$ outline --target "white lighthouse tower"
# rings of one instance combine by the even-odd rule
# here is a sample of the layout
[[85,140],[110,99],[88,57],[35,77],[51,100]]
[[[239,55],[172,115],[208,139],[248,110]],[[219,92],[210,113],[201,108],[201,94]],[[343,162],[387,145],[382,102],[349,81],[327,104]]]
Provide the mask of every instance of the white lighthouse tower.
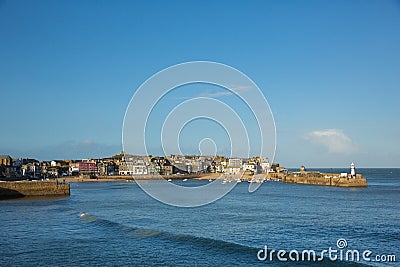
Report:
[[353,163],[351,163],[351,177],[355,178],[355,173],[356,175],[355,168],[355,164]]

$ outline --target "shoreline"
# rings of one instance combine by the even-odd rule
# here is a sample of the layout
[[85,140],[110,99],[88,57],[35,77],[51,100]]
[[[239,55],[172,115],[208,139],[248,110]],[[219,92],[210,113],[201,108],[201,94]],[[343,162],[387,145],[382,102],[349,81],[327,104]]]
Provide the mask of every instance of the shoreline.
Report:
[[[124,181],[147,180],[157,180],[160,176],[148,175],[142,175],[138,176],[99,176],[95,178],[81,177],[82,176],[74,177],[56,178],[60,182],[74,183],[85,182],[107,182]],[[223,174],[216,174],[208,173],[206,174],[180,175],[161,176],[166,180],[182,180],[187,179],[206,180],[213,179],[211,180],[219,179]]]
[[[163,178],[168,181],[175,180],[215,180],[219,179],[229,181],[241,180],[242,182],[249,181],[259,183],[270,180],[274,180],[281,181],[285,183],[289,183],[309,185],[318,185],[338,187],[367,187],[368,185],[367,180],[359,174],[352,178],[346,177],[342,177],[338,174],[326,173],[303,172],[303,173],[292,174],[270,173],[265,176],[261,174],[253,175],[229,175],[221,173],[207,173],[183,175],[175,175],[161,176]],[[135,182],[136,180],[145,181],[155,181],[160,180],[160,176],[148,175],[128,176],[99,176],[91,178],[87,176],[77,176],[73,177],[69,176],[48,180],[33,180],[39,182],[57,182],[57,184],[86,182],[89,183],[114,182]],[[21,180],[13,182],[22,182],[27,180]],[[7,183],[13,181],[3,181]]]

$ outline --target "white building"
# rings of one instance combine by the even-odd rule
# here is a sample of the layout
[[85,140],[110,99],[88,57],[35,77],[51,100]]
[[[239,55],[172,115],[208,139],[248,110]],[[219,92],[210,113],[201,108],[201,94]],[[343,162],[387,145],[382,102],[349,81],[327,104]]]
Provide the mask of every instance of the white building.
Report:
[[246,170],[250,171],[255,172],[257,171],[257,167],[255,163],[253,162],[246,162],[248,163],[244,163],[243,166],[243,171],[247,171]]
[[148,170],[146,165],[142,164],[137,164],[132,166],[131,174],[134,175],[146,175],[148,174]]
[[260,163],[261,171],[264,173],[270,172],[271,170],[271,166],[269,162],[268,158],[260,158]]
[[231,166],[237,166],[242,167],[243,161],[242,163],[242,159],[236,158],[231,158],[230,160],[229,158],[229,162],[228,165]]
[[225,169],[225,173],[233,175],[238,174],[241,172],[241,167],[237,166],[229,166]]
[[147,164],[141,159],[136,160],[131,162],[130,161],[121,163],[119,171],[119,175],[146,175],[149,173]]
[[228,160],[228,165],[225,169],[225,173],[230,174],[239,174],[241,172],[242,168],[242,163],[243,165],[242,159],[236,158],[232,158]]

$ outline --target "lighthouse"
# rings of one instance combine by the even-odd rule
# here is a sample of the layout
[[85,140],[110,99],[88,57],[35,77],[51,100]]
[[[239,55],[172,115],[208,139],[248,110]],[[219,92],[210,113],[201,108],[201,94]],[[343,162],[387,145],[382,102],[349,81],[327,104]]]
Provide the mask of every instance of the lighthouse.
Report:
[[351,177],[353,177],[354,178],[356,173],[355,172],[355,164],[353,163],[351,163]]

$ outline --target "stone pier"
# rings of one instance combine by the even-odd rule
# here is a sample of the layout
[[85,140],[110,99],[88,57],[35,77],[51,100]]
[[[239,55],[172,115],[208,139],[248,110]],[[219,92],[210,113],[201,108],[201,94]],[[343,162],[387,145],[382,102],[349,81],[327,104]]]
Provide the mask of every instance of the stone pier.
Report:
[[27,196],[70,196],[70,185],[65,183],[60,183],[56,181],[18,181],[10,182],[0,182],[0,199],[4,199],[17,198]]

